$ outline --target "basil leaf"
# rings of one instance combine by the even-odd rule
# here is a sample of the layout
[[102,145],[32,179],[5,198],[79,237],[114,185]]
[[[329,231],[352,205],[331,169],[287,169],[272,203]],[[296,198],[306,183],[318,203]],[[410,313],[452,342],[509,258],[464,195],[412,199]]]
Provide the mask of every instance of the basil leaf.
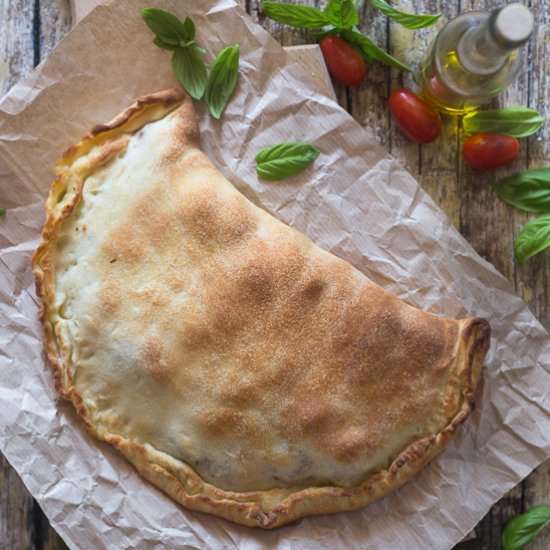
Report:
[[239,45],[233,45],[225,48],[218,54],[212,66],[210,76],[207,84],[205,98],[210,111],[215,118],[219,119],[236,86],[238,78],[239,54]]
[[481,111],[466,115],[463,119],[463,129],[467,133],[494,132],[520,138],[526,137],[535,133],[541,126],[545,120],[536,110],[525,107],[509,108]]
[[187,16],[183,24],[183,29],[186,43],[191,41],[195,38],[196,30],[194,22],[188,17]]
[[0,206],[0,216],[1,216],[5,215],[6,211],[6,208],[2,206]]
[[173,69],[179,81],[188,94],[195,99],[201,99],[205,91],[207,80],[207,73],[205,63],[194,49],[189,47],[178,47],[174,53],[172,59]]
[[[516,256],[519,262],[523,263],[531,257],[541,252],[545,249],[550,246],[550,212],[532,220],[525,225],[515,241],[514,248]],[[523,532],[527,530],[527,525],[530,529],[532,524],[536,522],[535,518],[546,517],[542,512],[538,512],[532,516],[520,523],[520,527],[510,528],[515,532]],[[550,512],[546,512],[549,514],[548,523],[550,523]]]
[[330,23],[322,11],[312,7],[274,2],[265,0],[261,3],[262,11],[277,22],[291,26],[303,28],[320,28]]
[[154,38],[153,43],[158,47],[165,50],[174,51],[180,46],[166,42],[165,42],[157,36],[157,37]]
[[550,524],[550,506],[546,505],[540,505],[534,507],[526,512],[515,517],[506,526],[502,535],[502,540],[503,550],[519,550],[537,537],[544,528]]
[[178,44],[182,41],[186,41],[186,29],[181,21],[175,16],[165,11],[154,8],[144,8],[141,13],[142,18],[155,35],[165,43]]
[[355,29],[345,30],[340,34],[343,38],[356,45],[365,56],[380,61],[389,66],[402,71],[411,72],[411,69],[377,46],[367,37],[354,28]]
[[358,24],[359,22],[359,17],[352,0],[329,0],[329,2],[324,10],[324,13],[330,24],[334,25],[337,29],[348,29]]
[[532,212],[550,212],[550,168],[538,168],[514,174],[500,180],[493,184],[494,189],[501,198],[507,202],[520,209]]
[[320,152],[308,144],[303,142],[284,142],[265,148],[256,155],[257,168],[256,169],[258,175],[265,179],[273,181],[281,180],[296,175],[308,167],[319,156]]
[[395,21],[402,26],[411,29],[418,29],[427,27],[434,24],[440,18],[440,14],[435,15],[411,14],[402,12],[394,8],[383,0],[371,0],[374,7],[378,8],[380,10],[387,16]]

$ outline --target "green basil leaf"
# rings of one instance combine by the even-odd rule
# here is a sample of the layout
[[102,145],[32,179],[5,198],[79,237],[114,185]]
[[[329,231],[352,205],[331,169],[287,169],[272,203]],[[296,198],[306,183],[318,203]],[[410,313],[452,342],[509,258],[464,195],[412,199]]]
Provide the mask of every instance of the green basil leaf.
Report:
[[374,7],[378,8],[380,10],[387,16],[402,26],[411,29],[418,29],[427,27],[434,24],[440,18],[440,14],[435,15],[411,14],[402,12],[394,8],[383,0],[371,0]]
[[219,119],[236,86],[238,78],[239,56],[239,45],[233,45],[225,48],[218,54],[212,66],[210,76],[208,80],[205,97],[208,106],[211,113],[215,118]]
[[1,216],[5,215],[6,211],[6,208],[2,206],[0,206],[0,216]]
[[157,36],[157,37],[154,38],[153,43],[158,47],[162,49],[170,51],[174,51],[179,47],[178,45],[165,42]]
[[[541,252],[545,249],[550,246],[550,212],[532,220],[526,224],[516,239],[514,246],[516,256],[519,262],[523,263],[531,257]],[[518,527],[512,528],[515,532],[522,532],[527,529],[522,526],[530,526],[535,522],[535,518],[540,518],[542,513],[538,512],[521,523],[522,529]],[[548,519],[548,523],[550,523],[550,512],[546,512],[549,514]]]
[[535,133],[541,126],[545,120],[536,110],[525,107],[507,108],[474,112],[463,117],[463,129],[467,133],[494,132],[520,138],[526,137]]
[[308,144],[303,142],[284,142],[265,148],[256,155],[257,168],[256,169],[258,175],[263,178],[268,180],[275,181],[287,178],[296,175],[308,167],[319,156],[320,152]]
[[330,23],[322,11],[312,7],[268,1],[267,0],[262,2],[261,6],[264,13],[279,23],[302,28],[320,28]]
[[370,58],[380,61],[389,66],[402,71],[411,72],[411,69],[374,44],[370,39],[354,28],[355,29],[346,30],[341,33],[342,37],[357,46],[364,55]]
[[503,550],[520,550],[527,544],[536,538],[544,528],[550,524],[550,506],[546,505],[540,505],[532,508],[526,512],[515,517],[506,526],[502,535],[502,540]]
[[204,94],[208,78],[205,63],[194,49],[189,47],[178,47],[174,53],[172,59],[172,63],[175,74],[182,86],[191,97],[198,100],[202,98]]
[[195,38],[196,30],[194,22],[188,17],[187,16],[183,24],[183,28],[186,42],[192,41]]
[[538,168],[514,174],[500,180],[493,184],[494,189],[501,198],[507,202],[520,209],[532,212],[550,212],[550,168]]
[[141,13],[142,18],[155,35],[165,43],[178,44],[182,41],[186,42],[186,30],[183,23],[175,16],[165,11],[154,8],[144,8]]
[[324,13],[330,24],[341,30],[351,28],[359,23],[359,17],[355,8],[355,6],[352,0],[329,0],[329,2],[324,10]]

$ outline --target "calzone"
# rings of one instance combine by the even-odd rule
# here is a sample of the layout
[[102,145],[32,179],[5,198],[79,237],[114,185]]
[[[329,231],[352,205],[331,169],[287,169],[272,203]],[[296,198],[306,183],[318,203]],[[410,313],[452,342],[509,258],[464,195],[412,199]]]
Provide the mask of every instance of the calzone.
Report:
[[440,451],[472,411],[474,393],[489,340],[489,326],[482,318],[446,319],[416,309],[377,285],[345,261],[325,251],[248,200],[217,170],[201,150],[191,99],[175,89],[145,96],[107,124],[99,125],[62,155],[46,205],[47,219],[33,262],[47,354],[60,395],[71,401],[92,435],[115,446],[146,478],[184,506],[253,527],[273,528],[306,516],[356,509],[398,488]]

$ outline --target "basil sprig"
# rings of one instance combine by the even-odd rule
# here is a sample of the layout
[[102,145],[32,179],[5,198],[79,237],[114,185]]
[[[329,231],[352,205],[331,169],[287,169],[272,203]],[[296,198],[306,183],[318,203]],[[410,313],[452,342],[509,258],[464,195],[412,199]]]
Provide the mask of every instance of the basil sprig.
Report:
[[175,75],[185,90],[193,99],[200,100],[204,96],[212,116],[219,119],[236,86],[238,78],[239,54],[239,48],[236,44],[225,48],[215,58],[209,77],[203,57],[206,52],[195,40],[196,29],[193,21],[188,17],[182,22],[175,16],[162,10],[154,8],[147,8],[141,11],[142,18],[155,35],[153,42],[159,48],[173,52],[172,59],[172,64]]
[[220,52],[213,63],[207,85],[205,97],[208,106],[211,113],[215,118],[219,119],[236,86],[238,78],[239,56],[239,45],[233,45],[225,48]]
[[537,537],[546,526],[550,525],[550,506],[546,505],[538,505],[512,519],[506,526],[502,534],[502,540],[503,550],[519,550]]
[[298,174],[312,164],[319,155],[319,151],[307,143],[301,142],[283,142],[278,144],[265,148],[256,155],[257,166],[256,170],[259,176],[265,179],[273,181],[281,180]]
[[354,45],[365,58],[376,60],[396,69],[410,72],[410,68],[393,57],[375,44],[357,28],[359,21],[359,16],[356,9],[356,0],[330,0],[323,11],[312,7],[264,0],[262,4],[263,12],[278,23],[311,30],[315,29],[313,36],[319,40],[331,34],[339,34],[346,40]]
[[390,18],[402,26],[411,29],[418,29],[427,27],[434,24],[440,18],[440,14],[433,15],[413,14],[402,12],[394,8],[383,0],[371,0],[373,6],[377,8]]
[[188,94],[195,99],[200,100],[203,96],[206,88],[207,78],[207,72],[205,63],[201,56],[204,55],[204,50],[195,41],[195,25],[188,16],[183,23],[174,15],[156,8],[145,8],[141,13],[143,19],[155,35],[154,43],[161,49],[173,51],[172,63],[174,72],[179,81]]
[[538,168],[511,175],[500,180],[493,184],[494,189],[500,197],[517,208],[531,212],[550,212],[550,168]]
[[534,134],[541,126],[545,120],[536,110],[525,107],[514,107],[510,108],[498,109],[474,112],[463,117],[463,128],[466,133],[494,132],[511,136],[518,138],[523,138]]
[[522,263],[550,246],[550,168],[538,168],[515,174],[502,179],[493,184],[494,189],[503,200],[522,210],[530,212],[544,212],[545,214],[530,221],[526,224],[516,239],[514,246],[515,253],[518,261]]

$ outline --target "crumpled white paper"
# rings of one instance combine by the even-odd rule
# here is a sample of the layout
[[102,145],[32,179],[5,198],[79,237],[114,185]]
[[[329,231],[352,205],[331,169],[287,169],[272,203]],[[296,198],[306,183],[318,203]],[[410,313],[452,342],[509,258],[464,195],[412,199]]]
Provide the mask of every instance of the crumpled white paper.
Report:
[[[374,139],[334,102],[314,92],[312,77],[295,64],[287,64],[283,49],[230,0],[121,0],[97,7],[27,80],[15,86],[0,103],[0,156],[10,171],[0,170],[3,200],[10,208],[0,223],[0,435],[0,447],[68,545],[75,548],[312,548],[419,549],[452,547],[476,524],[492,504],[550,454],[550,348],[547,334],[504,278],[476,254],[414,180]],[[238,526],[214,517],[184,510],[142,479],[111,447],[90,438],[70,405],[55,397],[50,367],[45,364],[30,259],[43,223],[43,204],[52,179],[52,167],[58,155],[96,123],[107,121],[140,95],[175,85],[168,54],[155,48],[138,12],[145,6],[156,6],[196,21],[199,42],[207,49],[209,59],[226,44],[241,44],[241,79],[221,122],[208,116],[203,105],[197,107],[203,150],[245,195],[325,248],[346,259],[378,283],[413,304],[445,316],[479,315],[489,319],[494,334],[477,400],[477,410],[439,458],[397,492],[357,512],[316,517],[269,532]],[[284,140],[306,140],[322,152],[315,165],[296,178],[278,183],[261,182],[255,174],[254,155],[263,147]]]

